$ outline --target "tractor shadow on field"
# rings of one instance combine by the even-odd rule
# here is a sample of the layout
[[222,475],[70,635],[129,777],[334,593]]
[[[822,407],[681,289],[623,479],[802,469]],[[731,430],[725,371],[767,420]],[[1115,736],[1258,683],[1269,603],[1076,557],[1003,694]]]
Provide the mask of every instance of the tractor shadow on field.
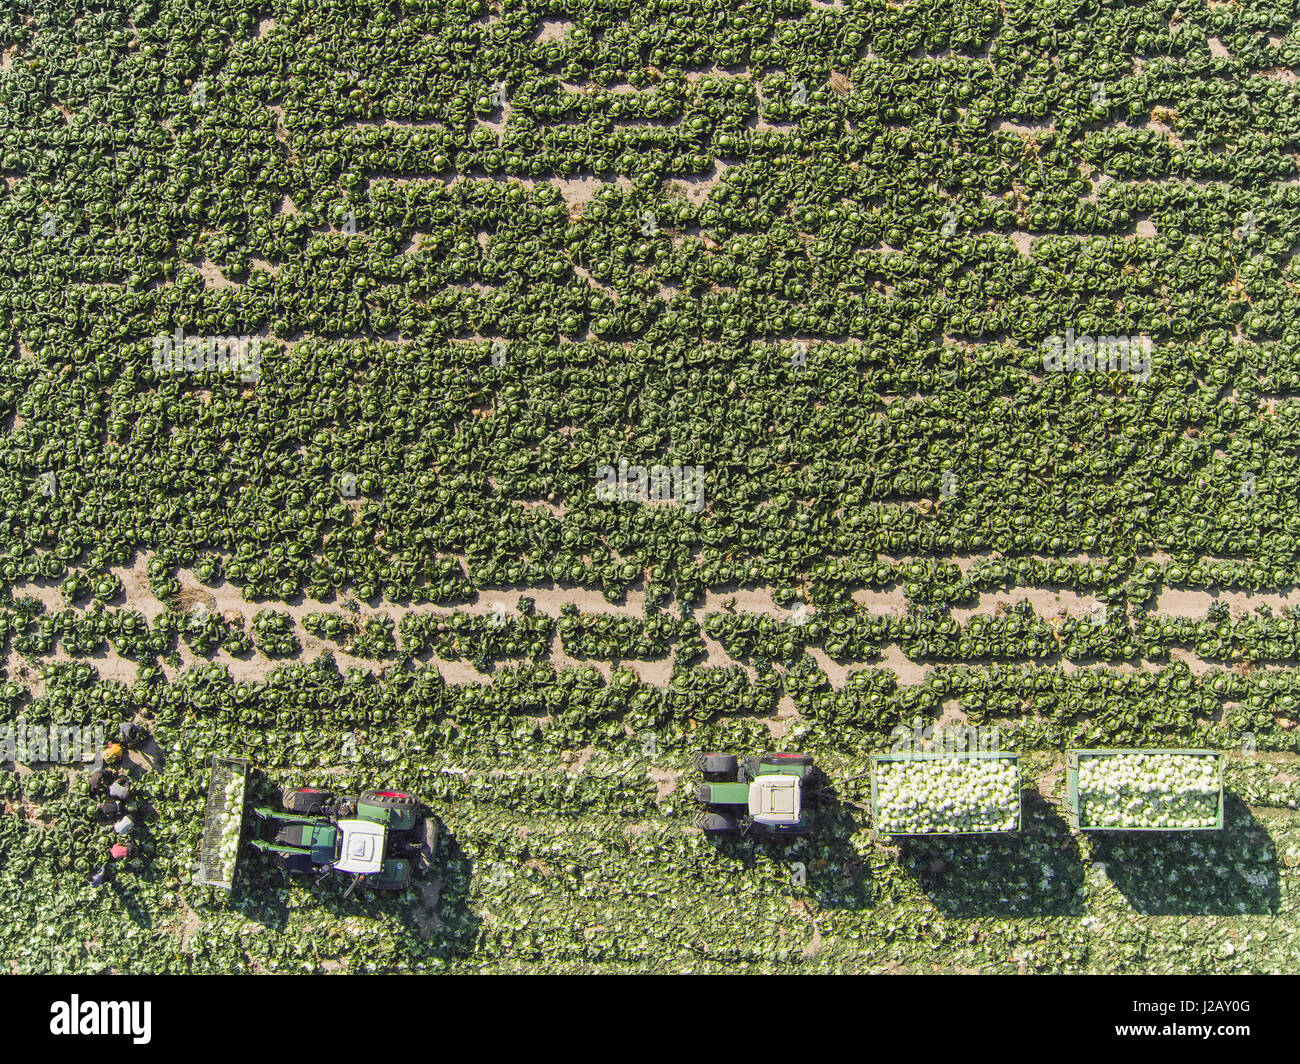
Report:
[[426,877],[419,877],[411,884],[417,895],[415,902],[403,904],[399,917],[402,925],[423,943],[424,951],[443,960],[469,956],[476,948],[481,918],[472,903],[471,890],[476,870],[472,858],[463,851],[455,837],[447,832],[444,824],[433,868]]
[[232,899],[232,907],[248,919],[271,931],[283,933],[289,925],[289,908],[287,902],[290,892],[308,888],[299,886],[259,855],[251,855],[244,859],[245,864]]
[[907,837],[901,841],[899,862],[939,911],[954,918],[1031,918],[1080,914],[1083,910],[1084,865],[1077,840],[1059,811],[1031,789],[1022,791],[1022,821],[1019,833]]
[[862,830],[860,818],[839,801],[827,781],[823,777],[817,787],[819,802],[814,829],[804,837],[772,835],[760,829],[752,829],[739,835],[727,834],[707,835],[720,856],[733,860],[746,871],[758,868],[760,861],[789,868],[786,890],[790,898],[814,903],[822,910],[859,911],[868,909],[876,902],[869,865],[855,849],[851,839]]
[[1097,833],[1092,842],[1093,861],[1104,863],[1106,875],[1137,912],[1149,915],[1209,915],[1274,914],[1279,910],[1281,890],[1278,875],[1278,854],[1272,837],[1246,805],[1232,793],[1225,793],[1225,826],[1219,831]]

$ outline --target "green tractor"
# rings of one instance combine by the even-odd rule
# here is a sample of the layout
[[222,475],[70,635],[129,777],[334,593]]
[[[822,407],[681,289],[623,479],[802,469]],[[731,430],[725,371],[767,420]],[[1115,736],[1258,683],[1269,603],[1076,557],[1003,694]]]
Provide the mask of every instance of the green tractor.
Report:
[[423,874],[432,867],[438,836],[438,820],[413,796],[402,792],[369,790],[356,799],[334,796],[331,792],[313,788],[287,789],[281,797],[285,812],[262,806],[254,809],[258,833],[250,844],[259,851],[270,854],[291,875],[317,875],[320,879],[336,872],[354,877],[346,893],[350,895],[359,885],[384,890],[402,890],[410,883],[413,866]]
[[769,753],[742,761],[732,754],[704,753],[697,755],[696,766],[703,776],[695,796],[702,807],[695,824],[709,834],[726,834],[754,830],[775,836],[808,835],[815,823],[815,795],[808,786],[817,771],[810,756],[791,753]]

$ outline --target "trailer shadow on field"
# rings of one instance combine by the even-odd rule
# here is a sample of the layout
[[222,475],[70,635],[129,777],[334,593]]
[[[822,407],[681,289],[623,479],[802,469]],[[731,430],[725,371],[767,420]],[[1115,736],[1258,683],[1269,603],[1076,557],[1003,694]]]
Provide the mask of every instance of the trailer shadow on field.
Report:
[[1084,863],[1077,840],[1057,808],[1031,789],[1022,791],[1022,827],[1018,833],[933,836],[909,836],[901,841],[900,863],[939,911],[953,918],[1028,918],[1081,914],[1083,910]]
[[1137,912],[1149,915],[1229,915],[1277,913],[1280,903],[1277,848],[1267,830],[1241,800],[1229,792],[1225,794],[1225,822],[1223,830],[1172,832],[1097,832],[1092,839],[1093,861],[1104,863],[1106,875]]

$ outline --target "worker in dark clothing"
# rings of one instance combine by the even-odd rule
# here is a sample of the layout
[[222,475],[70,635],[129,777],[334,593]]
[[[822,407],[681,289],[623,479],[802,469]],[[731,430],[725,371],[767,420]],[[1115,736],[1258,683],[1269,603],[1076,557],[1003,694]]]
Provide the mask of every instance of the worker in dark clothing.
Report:
[[106,788],[114,784],[118,775],[110,769],[102,768],[91,774],[88,780],[88,792],[93,795],[100,793]]
[[123,800],[129,797],[130,787],[127,778],[119,775],[111,769],[103,768],[91,774],[88,780],[88,792],[92,795],[101,794],[106,789],[110,798],[118,800]]
[[116,801],[108,801],[99,804],[97,808],[97,815],[99,819],[105,822],[115,820],[122,815],[123,809],[120,803]]

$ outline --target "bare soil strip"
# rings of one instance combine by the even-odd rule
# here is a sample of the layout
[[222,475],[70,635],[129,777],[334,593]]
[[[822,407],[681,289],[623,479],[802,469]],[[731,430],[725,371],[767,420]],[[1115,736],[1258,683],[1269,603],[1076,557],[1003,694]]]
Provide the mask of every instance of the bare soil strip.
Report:
[[[480,617],[500,613],[516,618],[519,598],[532,598],[536,612],[557,619],[567,605],[589,615],[644,616],[644,591],[631,589],[622,603],[612,604],[593,589],[557,586],[526,590],[482,589],[474,601],[452,608],[413,607],[391,604],[374,607],[358,602],[354,611],[305,599],[289,603],[250,603],[233,584],[202,585],[188,569],[177,572],[183,588],[176,604],[183,609],[202,608],[215,613],[237,613],[247,620],[263,608],[289,615],[302,648],[299,659],[311,660],[328,650],[342,669],[355,668],[375,672],[387,663],[345,653],[340,645],[307,632],[304,618],[312,612],[345,612],[360,622],[375,616],[390,616],[396,624],[410,611],[448,617],[457,612]],[[953,608],[950,616],[961,625],[977,615],[993,616],[1027,599],[1039,618],[1092,616],[1104,599],[1059,588],[1024,587],[982,594],[976,606]],[[1300,603],[1300,590],[1287,593],[1215,592],[1168,588],[1159,595],[1156,616],[1203,619],[1213,603],[1224,603],[1238,616],[1264,605],[1276,610]],[[934,665],[910,660],[896,643],[883,646],[878,663],[836,662],[816,646],[807,651],[835,689],[843,687],[850,673],[864,669],[893,671],[901,685],[923,684]],[[790,623],[799,614],[776,603],[771,588],[748,587],[708,592],[694,611],[699,618],[712,613],[759,615]],[[235,681],[259,681],[286,659],[268,659],[258,652],[237,658],[220,649],[207,658],[194,654],[181,639],[176,648],[182,670],[212,661],[225,666]],[[137,610],[152,624],[167,608],[152,594],[147,573],[148,557],[139,557],[132,566],[112,568],[125,592],[114,607]],[[86,658],[72,658],[61,648],[47,659],[56,662],[89,660],[104,681],[134,683],[139,664],[108,650]],[[900,587],[883,590],[859,589],[851,598],[869,614],[901,617],[907,614],[908,602]],[[449,684],[491,684],[494,677],[466,662],[421,653],[417,658],[435,666]],[[67,609],[58,585],[22,581],[14,586],[14,596],[33,596],[51,613]],[[625,662],[646,685],[667,686],[674,668],[671,656],[655,660]],[[24,681],[38,698],[44,687],[39,668],[11,650],[5,663],[7,676]],[[705,667],[740,667],[752,681],[758,677],[753,665],[733,660],[716,640],[704,635]],[[611,662],[572,659],[555,639],[547,660],[557,670],[593,666],[608,680],[612,672]],[[1204,660],[1185,649],[1171,649],[1170,661],[1183,662],[1197,676],[1228,666]],[[1103,666],[1126,674],[1162,668],[1155,662],[1121,662]],[[981,556],[951,558],[966,573]],[[1063,659],[1054,664],[1068,674],[1079,670],[1079,664]],[[816,607],[802,606],[806,618],[816,617]],[[163,664],[168,679],[175,679],[175,666]],[[774,724],[780,731],[789,727],[779,719]]]

